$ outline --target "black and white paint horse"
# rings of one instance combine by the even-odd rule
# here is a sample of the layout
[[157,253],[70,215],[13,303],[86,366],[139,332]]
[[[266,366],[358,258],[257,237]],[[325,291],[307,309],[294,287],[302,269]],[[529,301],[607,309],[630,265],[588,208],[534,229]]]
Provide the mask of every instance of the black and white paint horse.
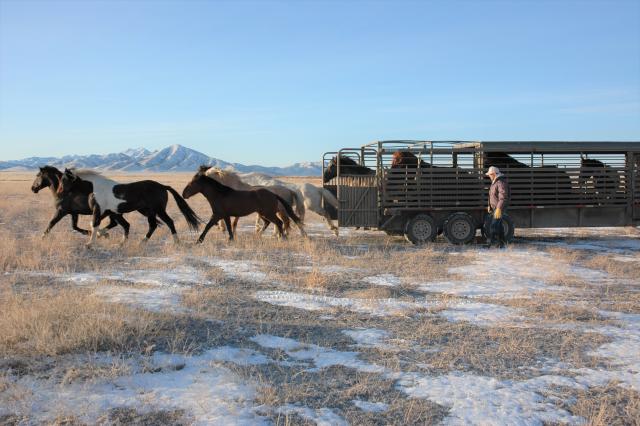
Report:
[[[195,213],[177,191],[170,187],[151,180],[146,180],[123,184],[113,181],[94,171],[88,170],[73,170],[65,169],[58,191],[63,194],[76,188],[90,188],[90,195],[88,201],[93,216],[89,246],[95,242],[96,234],[96,229],[102,218],[111,212],[122,214],[137,211],[147,217],[149,228],[144,240],[148,240],[152,235],[157,227],[159,219],[168,226],[175,242],[178,242],[177,233],[173,221],[166,211],[168,199],[167,191],[172,194],[177,205],[192,230],[197,230],[200,220]],[[113,217],[118,220],[117,216]]]
[[[36,193],[45,188],[49,188],[53,196],[56,210],[47,227],[43,234],[44,238],[58,222],[67,215],[71,214],[72,224],[72,229],[85,235],[89,235],[89,231],[78,227],[78,215],[91,215],[93,210],[89,207],[88,198],[91,191],[87,192],[86,188],[79,188],[66,194],[59,194],[58,189],[63,173],[53,166],[45,166],[40,168],[32,185],[31,190]],[[105,231],[118,225],[118,221],[114,219],[115,213],[110,216],[110,222],[108,226],[98,231],[99,236],[109,236]],[[129,230],[129,223],[120,215],[118,215],[126,235]]]

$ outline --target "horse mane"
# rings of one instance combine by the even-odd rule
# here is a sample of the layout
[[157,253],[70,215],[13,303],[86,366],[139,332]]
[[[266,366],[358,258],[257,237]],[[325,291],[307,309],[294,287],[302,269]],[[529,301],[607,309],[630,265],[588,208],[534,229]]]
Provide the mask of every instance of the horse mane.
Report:
[[210,176],[209,176],[205,173],[199,173],[200,176],[205,179],[205,181],[209,183],[215,187],[218,192],[225,193],[233,192],[236,191],[232,188],[223,184],[216,179]]
[[105,176],[98,172],[92,169],[85,169],[69,168],[70,171],[77,176],[81,177],[92,176],[100,177],[105,179],[109,179],[105,177]]
[[49,172],[54,174],[58,177],[59,177],[63,174],[60,170],[53,166],[49,165],[46,165],[39,168],[41,172],[42,171]]
[[206,165],[201,165],[198,170],[198,173],[204,174],[208,172],[208,171],[214,167]]

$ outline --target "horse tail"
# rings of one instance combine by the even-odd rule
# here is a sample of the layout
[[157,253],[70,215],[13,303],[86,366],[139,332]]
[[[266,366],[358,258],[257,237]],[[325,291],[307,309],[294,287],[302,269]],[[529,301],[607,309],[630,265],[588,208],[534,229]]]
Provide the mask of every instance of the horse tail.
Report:
[[337,209],[339,204],[337,198],[328,190],[324,188],[319,188],[321,193],[322,198],[327,202]]
[[303,237],[307,236],[304,230],[303,224],[301,220],[295,213],[292,208],[290,204],[286,202],[283,198],[276,194],[274,194],[275,196],[284,208],[288,216],[295,222],[301,233]]
[[301,221],[304,221],[305,214],[305,210],[304,199],[300,191],[296,189],[297,190],[292,190],[293,194],[296,208],[296,212],[298,216],[299,216]]
[[173,196],[178,207],[184,216],[190,229],[193,230],[197,230],[200,222],[203,222],[197,215],[190,207],[188,204],[177,191],[170,186],[164,186],[166,190],[170,192]]

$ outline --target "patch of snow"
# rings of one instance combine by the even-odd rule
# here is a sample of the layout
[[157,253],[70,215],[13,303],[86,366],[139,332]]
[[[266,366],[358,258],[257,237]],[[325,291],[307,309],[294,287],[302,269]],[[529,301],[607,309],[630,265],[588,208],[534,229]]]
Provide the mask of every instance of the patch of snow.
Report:
[[615,256],[611,258],[613,259],[612,260],[620,262],[640,262],[640,257],[624,256]]
[[494,325],[500,323],[512,322],[523,318],[517,314],[515,309],[500,305],[473,302],[469,303],[455,303],[445,310],[438,313],[451,322],[455,322],[466,321],[481,326]]
[[286,415],[296,414],[305,419],[306,420],[314,422],[318,426],[348,426],[347,421],[332,410],[324,407],[319,409],[314,409],[307,407],[289,404],[279,407],[275,412]]
[[208,351],[212,361],[221,362],[230,362],[242,366],[266,364],[276,362],[258,351],[246,348],[239,348],[227,346],[222,346]]
[[150,288],[137,288],[122,286],[107,285],[98,287],[95,294],[103,297],[109,302],[126,304],[144,308],[145,309],[156,312],[168,311],[179,312],[187,312],[187,308],[181,307],[181,294],[185,288],[164,288],[160,287]]
[[406,315],[413,311],[434,306],[434,303],[426,301],[420,303],[414,302],[401,301],[396,299],[371,299],[341,298],[282,291],[259,291],[253,296],[258,300],[275,305],[292,307],[305,310],[316,311],[341,308],[355,312],[368,314],[374,316],[383,316]]
[[214,257],[206,257],[201,259],[212,266],[219,267],[228,276],[232,278],[242,279],[255,282],[266,282],[268,278],[267,274],[259,269],[261,265],[259,262],[222,259]]
[[397,286],[401,284],[400,278],[392,274],[382,274],[380,275],[370,276],[362,279],[362,281],[375,285],[380,286],[386,286],[393,287]]
[[359,400],[352,400],[352,403],[363,411],[367,412],[371,412],[378,413],[388,411],[389,405],[385,403],[381,402],[374,402]]
[[558,275],[570,274],[591,283],[603,280],[608,276],[604,272],[556,261],[548,253],[514,249],[502,252],[499,256],[480,253],[475,261],[468,265],[449,269],[449,273],[459,276],[460,280],[454,280],[419,284],[420,290],[428,292],[438,292],[467,297],[492,297],[501,298],[530,297],[539,291],[549,291],[566,292],[571,290],[565,287],[547,285],[546,282]]
[[352,339],[356,342],[358,346],[369,347],[375,347],[383,344],[381,340],[385,340],[389,338],[389,334],[386,330],[377,329],[358,328],[351,330],[343,330],[342,333],[346,335]]
[[27,416],[36,423],[48,423],[62,413],[76,415],[81,422],[95,424],[99,416],[111,408],[128,407],[143,412],[180,409],[197,425],[222,424],[248,425],[269,424],[269,420],[258,415],[253,402],[256,396],[256,388],[226,368],[213,364],[220,356],[220,351],[210,351],[198,356],[189,356],[170,354],[154,354],[149,360],[153,366],[160,367],[160,371],[152,372],[139,366],[134,374],[113,379],[99,378],[92,381],[63,384],[54,378],[39,379],[26,375],[14,379],[12,385],[22,390],[20,401],[4,400],[6,393],[0,393],[0,407],[5,407],[7,412]]
[[36,271],[23,273],[36,276],[49,276],[61,281],[66,281],[81,285],[95,284],[101,281],[120,281],[158,286],[186,284],[211,283],[203,276],[202,271],[195,268],[187,266],[179,266],[164,270],[150,270],[139,269],[105,272],[101,271],[87,272],[52,273],[40,272]]
[[413,398],[426,398],[435,403],[451,408],[448,415],[442,423],[450,425],[479,425],[494,424],[499,419],[508,419],[510,424],[519,425],[550,423],[581,423],[585,420],[562,409],[550,399],[546,399],[540,392],[547,391],[550,384],[570,386],[574,387],[575,383],[568,378],[557,376],[543,376],[524,381],[499,380],[495,378],[460,372],[454,372],[440,376],[430,376],[417,373],[406,373],[399,379],[397,387]]
[[569,249],[573,249],[591,251],[595,251],[607,253],[618,253],[622,254],[640,251],[640,239],[628,236],[620,236],[619,238],[613,239],[595,239],[583,239],[574,242],[560,241],[536,241],[532,243],[545,246],[561,246]]
[[613,380],[619,381],[621,385],[628,387],[640,392],[640,314],[629,314],[607,311],[598,311],[601,315],[609,317],[619,321],[620,327],[611,326],[597,327],[591,330],[592,331],[612,337],[613,341],[602,345],[590,353],[590,355],[607,358],[612,363],[608,368],[590,369],[585,368],[572,370],[581,375],[576,380],[591,386],[604,385]]
[[358,359],[359,352],[340,351],[311,344],[302,343],[290,338],[268,335],[256,335],[250,339],[254,342],[263,347],[282,350],[293,359],[303,361],[311,361],[316,367],[309,368],[308,371],[315,371],[332,366],[339,365],[354,369],[358,371],[370,373],[382,373],[387,371],[384,367],[362,361]]

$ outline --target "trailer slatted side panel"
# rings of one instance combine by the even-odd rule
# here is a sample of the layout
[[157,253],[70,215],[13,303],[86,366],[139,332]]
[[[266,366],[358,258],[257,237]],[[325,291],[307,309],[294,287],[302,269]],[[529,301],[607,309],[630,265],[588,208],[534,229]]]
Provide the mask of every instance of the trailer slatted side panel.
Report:
[[441,168],[429,168],[405,167],[401,168],[392,168],[385,171],[383,182],[383,191],[382,208],[441,208],[451,206],[482,208],[486,203],[486,197],[482,191],[483,185],[479,172],[471,169]]
[[340,226],[369,227],[377,227],[379,223],[378,194],[376,179],[376,175],[352,176],[347,175],[338,177],[338,189],[337,189],[339,205],[338,214],[338,222]]

